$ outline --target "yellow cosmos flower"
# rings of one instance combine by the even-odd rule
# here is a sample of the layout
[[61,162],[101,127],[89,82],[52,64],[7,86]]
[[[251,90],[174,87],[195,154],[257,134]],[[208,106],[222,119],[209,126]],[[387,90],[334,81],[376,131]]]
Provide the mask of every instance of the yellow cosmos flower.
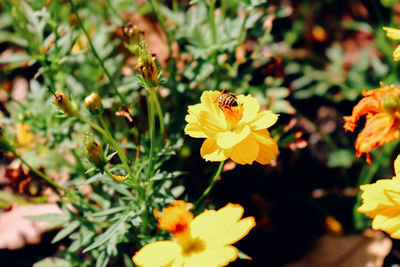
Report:
[[207,161],[222,161],[230,158],[237,163],[242,164],[251,164],[256,161],[262,164],[268,164],[273,160],[275,160],[278,153],[278,149],[276,141],[271,137],[267,128],[273,125],[277,121],[278,115],[266,110],[259,112],[260,106],[257,100],[253,97],[249,95],[239,95],[236,99],[238,105],[230,108],[220,108],[217,102],[218,97],[222,94],[218,91],[205,91],[202,95],[200,104],[193,105],[188,107],[188,114],[185,119],[188,123],[185,129],[185,133],[195,138],[206,138],[201,148],[201,156]]
[[[386,32],[386,36],[394,40],[400,40],[400,30],[388,27],[383,27],[383,31],[384,29]],[[395,50],[393,53],[394,59],[394,61],[400,61],[400,44]]]
[[155,214],[159,221],[159,228],[168,229],[174,236],[174,241],[159,241],[148,244],[138,251],[132,258],[133,262],[140,267],[159,267],[163,266],[178,267],[203,267],[201,266],[214,267],[225,266],[237,258],[237,249],[231,245],[245,236],[255,225],[255,221],[253,217],[249,217],[241,219],[244,209],[239,205],[230,203],[217,211],[208,209],[193,219],[193,214],[188,210],[189,206],[183,201],[174,202],[170,207],[164,208],[161,215],[156,210]]
[[390,234],[392,238],[400,239],[400,216],[399,218],[400,210],[400,154],[396,159],[394,164],[396,176],[391,179],[382,179],[373,184],[363,185],[360,187],[363,192],[361,196],[363,200],[363,204],[358,209],[359,212],[364,213],[373,219],[372,224],[372,228],[376,230],[382,230]]

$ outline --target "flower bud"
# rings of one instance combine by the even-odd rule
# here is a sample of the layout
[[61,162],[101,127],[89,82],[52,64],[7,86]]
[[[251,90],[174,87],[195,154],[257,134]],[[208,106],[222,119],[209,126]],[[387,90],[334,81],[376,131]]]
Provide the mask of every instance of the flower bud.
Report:
[[71,117],[76,117],[79,113],[75,103],[70,102],[69,98],[63,93],[61,92],[55,92],[54,95],[55,100],[53,103],[64,112],[66,116]]
[[97,93],[93,93],[91,94],[85,98],[84,103],[86,107],[92,115],[97,116],[102,114],[103,112],[103,107],[102,102],[100,97]]
[[141,33],[137,27],[131,23],[127,23],[127,24],[122,27],[122,28],[124,35],[128,40],[128,41],[125,45],[133,54],[137,55],[139,51],[141,43],[142,43],[140,36]]
[[102,145],[94,139],[93,133],[87,133],[87,134],[83,136],[83,141],[85,145],[85,152],[86,156],[91,163],[102,171],[103,171],[106,164],[106,159],[105,161]]
[[158,70],[155,62],[152,55],[148,53],[146,47],[142,47],[139,53],[139,56],[137,64],[136,69],[138,69],[142,76],[144,80],[149,86],[153,87],[157,85],[158,83]]
[[0,126],[0,152],[7,152],[11,150],[12,148],[11,144],[9,140],[4,134],[3,130]]

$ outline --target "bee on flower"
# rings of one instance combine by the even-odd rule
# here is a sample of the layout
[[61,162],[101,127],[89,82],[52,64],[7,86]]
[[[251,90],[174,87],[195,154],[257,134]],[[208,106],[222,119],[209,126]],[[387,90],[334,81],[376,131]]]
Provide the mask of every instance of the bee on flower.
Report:
[[279,116],[268,110],[260,111],[260,106],[256,98],[249,95],[245,96],[241,95],[236,96],[232,94],[218,91],[204,91],[201,97],[201,103],[194,105],[188,107],[188,114],[185,119],[188,124],[185,126],[185,134],[195,138],[206,138],[200,152],[202,157],[207,161],[222,161],[230,158],[235,162],[239,164],[252,164],[255,160],[261,164],[268,164],[273,160],[275,160],[278,153],[278,149],[276,141],[271,137],[267,128],[275,124]]
[[156,209],[154,213],[159,222],[158,227],[169,231],[174,237],[174,241],[158,241],[150,243],[139,250],[132,258],[133,262],[140,267],[150,267],[173,266],[177,267],[194,266],[199,266],[216,267],[225,266],[236,259],[239,251],[231,245],[246,236],[251,229],[255,226],[255,221],[253,217],[249,217],[241,219],[244,211],[243,207],[239,205],[230,203],[218,210],[207,210],[194,218],[193,214],[189,210],[192,205],[183,201],[175,201],[169,206],[163,209],[161,213]]
[[359,157],[364,154],[366,154],[366,161],[371,165],[371,160],[370,151],[385,144],[395,140],[400,137],[400,89],[394,85],[388,86],[381,82],[381,87],[373,90],[363,91],[364,98],[353,108],[352,116],[344,116],[343,118],[345,122],[344,126],[344,130],[353,132],[360,117],[366,115],[366,122],[363,130],[358,134],[355,147],[356,149],[356,156]]

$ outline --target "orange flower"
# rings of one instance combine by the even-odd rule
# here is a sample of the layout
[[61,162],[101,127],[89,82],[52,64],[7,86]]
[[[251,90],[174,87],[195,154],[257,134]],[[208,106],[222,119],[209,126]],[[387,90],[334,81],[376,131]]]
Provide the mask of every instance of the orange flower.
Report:
[[366,120],[365,127],[357,137],[355,148],[356,148],[356,156],[359,157],[363,154],[366,154],[366,160],[370,165],[371,163],[370,151],[394,140],[400,137],[400,89],[394,85],[388,86],[381,82],[381,87],[379,88],[367,91],[363,89],[363,94],[364,98],[353,108],[352,116],[344,116],[345,123],[344,126],[345,130],[353,132],[360,117],[366,115]]

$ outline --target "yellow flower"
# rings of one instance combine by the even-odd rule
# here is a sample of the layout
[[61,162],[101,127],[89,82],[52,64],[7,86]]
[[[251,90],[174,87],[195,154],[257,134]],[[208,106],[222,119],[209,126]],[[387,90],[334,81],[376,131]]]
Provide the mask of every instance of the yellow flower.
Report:
[[390,234],[392,238],[400,239],[400,216],[399,218],[400,210],[400,154],[396,159],[394,164],[396,176],[391,179],[382,179],[373,184],[359,186],[363,192],[361,196],[363,200],[363,204],[358,209],[359,212],[367,214],[369,217],[373,218],[372,224],[372,228],[376,230],[382,230]]
[[[400,30],[392,28],[387,27],[383,27],[383,31],[384,29],[386,32],[386,36],[394,40],[400,40]],[[394,59],[394,61],[400,61],[400,45],[397,47],[393,53]]]
[[218,97],[222,94],[218,91],[204,91],[201,97],[201,103],[194,105],[188,107],[188,114],[185,119],[188,123],[185,129],[185,133],[195,138],[206,138],[201,148],[201,156],[207,161],[222,161],[230,158],[237,163],[242,164],[251,164],[256,161],[262,164],[268,164],[273,160],[275,160],[278,153],[278,149],[276,141],[271,137],[267,128],[273,125],[277,121],[278,115],[266,110],[259,112],[260,106],[257,100],[251,96],[238,95],[236,99],[238,105],[230,108],[220,108],[217,102]]
[[255,221],[253,217],[249,217],[241,219],[244,209],[239,205],[230,203],[217,211],[208,209],[193,219],[193,214],[188,210],[189,206],[183,201],[173,203],[170,207],[164,208],[161,216],[156,210],[155,214],[159,221],[159,228],[168,229],[174,236],[174,241],[159,241],[148,244],[141,249],[134,255],[132,259],[135,264],[141,267],[159,267],[163,266],[180,267],[202,267],[200,266],[214,267],[225,266],[237,258],[237,249],[231,245],[245,236],[255,225]]

